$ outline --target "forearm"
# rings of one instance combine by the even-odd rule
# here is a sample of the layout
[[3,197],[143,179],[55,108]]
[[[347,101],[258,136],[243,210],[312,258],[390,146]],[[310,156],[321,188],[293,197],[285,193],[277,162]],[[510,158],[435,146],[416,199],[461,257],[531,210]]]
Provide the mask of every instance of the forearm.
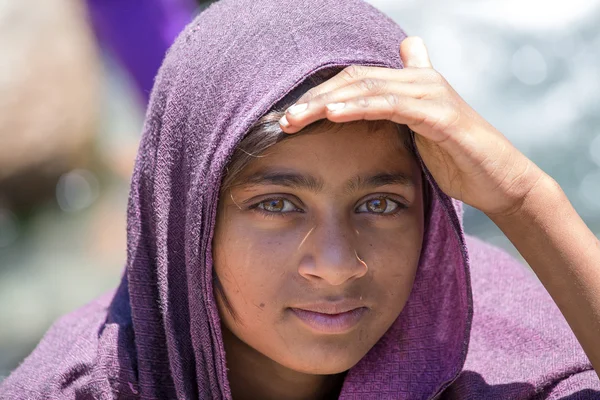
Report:
[[545,177],[529,194],[519,211],[509,216],[489,216],[492,220],[504,233],[517,249],[531,267],[556,303],[573,331],[596,371],[600,373],[600,242],[589,229],[577,213],[560,187],[549,177]]

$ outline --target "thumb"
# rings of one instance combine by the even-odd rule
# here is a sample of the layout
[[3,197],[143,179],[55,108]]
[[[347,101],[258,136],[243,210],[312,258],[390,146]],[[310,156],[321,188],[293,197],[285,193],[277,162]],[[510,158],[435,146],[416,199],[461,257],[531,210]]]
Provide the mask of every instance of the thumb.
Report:
[[400,57],[405,67],[422,68],[432,68],[427,49],[425,46],[423,39],[417,36],[410,36],[403,40],[400,45]]

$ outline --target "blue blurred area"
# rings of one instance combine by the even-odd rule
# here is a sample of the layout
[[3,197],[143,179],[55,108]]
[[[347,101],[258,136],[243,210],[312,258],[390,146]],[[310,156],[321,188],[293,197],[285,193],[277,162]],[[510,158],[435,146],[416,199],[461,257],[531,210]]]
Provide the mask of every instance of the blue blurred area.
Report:
[[[73,12],[83,23],[69,34],[90,37],[90,44],[69,41],[67,32],[64,47],[41,55],[58,63],[63,56],[66,65],[77,62],[75,46],[87,48],[77,55],[96,62],[98,71],[88,68],[90,82],[84,95],[74,89],[71,96],[94,97],[87,103],[76,101],[66,104],[79,119],[65,122],[64,113],[32,112],[40,94],[39,85],[26,89],[36,74],[24,72],[19,63],[26,59],[25,44],[50,39],[57,43],[62,11],[50,14],[47,7],[66,11],[76,6],[73,0],[54,0],[32,8],[28,2],[0,5],[0,46],[13,46],[15,51],[0,70],[0,143],[16,138],[14,126],[21,126],[8,118],[20,110],[27,121],[39,118],[40,125],[61,133],[67,125],[92,131],[79,147],[70,150],[69,162],[51,168],[32,161],[36,174],[15,172],[10,184],[3,185],[0,170],[0,380],[30,352],[54,319],[117,285],[125,259],[125,212],[129,179],[142,125],[145,105],[154,75],[170,42],[190,18],[205,6],[191,0],[87,0],[85,9]],[[562,185],[575,207],[595,234],[600,234],[600,0],[573,0],[565,4],[526,0],[452,0],[370,0],[372,4],[391,16],[411,35],[423,36],[435,67],[473,107]],[[517,254],[502,233],[482,213],[467,207],[465,221],[467,231]],[[70,92],[63,85],[48,88],[49,100],[40,103],[42,112]],[[65,159],[66,155],[44,143],[25,153]],[[18,92],[27,100],[14,106],[2,98]],[[11,157],[0,150],[0,167]],[[57,134],[55,142],[66,139]],[[31,42],[23,39],[31,33]]]

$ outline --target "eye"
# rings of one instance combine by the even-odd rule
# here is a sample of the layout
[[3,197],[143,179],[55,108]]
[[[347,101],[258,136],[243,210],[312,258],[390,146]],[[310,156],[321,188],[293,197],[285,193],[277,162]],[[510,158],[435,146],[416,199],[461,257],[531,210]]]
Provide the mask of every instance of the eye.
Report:
[[277,198],[265,200],[257,204],[255,207],[266,212],[275,213],[286,213],[296,211],[297,207],[292,203],[288,200],[283,198]]
[[400,203],[385,197],[380,197],[368,200],[357,207],[356,211],[360,213],[384,214],[392,214],[397,211],[401,208],[405,207]]

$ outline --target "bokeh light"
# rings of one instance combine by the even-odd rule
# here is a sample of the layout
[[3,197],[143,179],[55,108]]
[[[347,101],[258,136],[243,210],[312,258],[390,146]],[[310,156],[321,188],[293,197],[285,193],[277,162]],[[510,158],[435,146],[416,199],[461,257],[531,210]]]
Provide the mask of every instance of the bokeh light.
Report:
[[527,85],[536,85],[542,83],[547,77],[547,65],[544,57],[541,52],[531,45],[525,45],[521,47],[513,54],[511,62],[511,71],[519,81]]
[[97,178],[91,171],[80,169],[76,169],[61,176],[56,187],[56,196],[58,204],[63,211],[70,212],[80,211],[92,205],[99,195],[99,183]]

